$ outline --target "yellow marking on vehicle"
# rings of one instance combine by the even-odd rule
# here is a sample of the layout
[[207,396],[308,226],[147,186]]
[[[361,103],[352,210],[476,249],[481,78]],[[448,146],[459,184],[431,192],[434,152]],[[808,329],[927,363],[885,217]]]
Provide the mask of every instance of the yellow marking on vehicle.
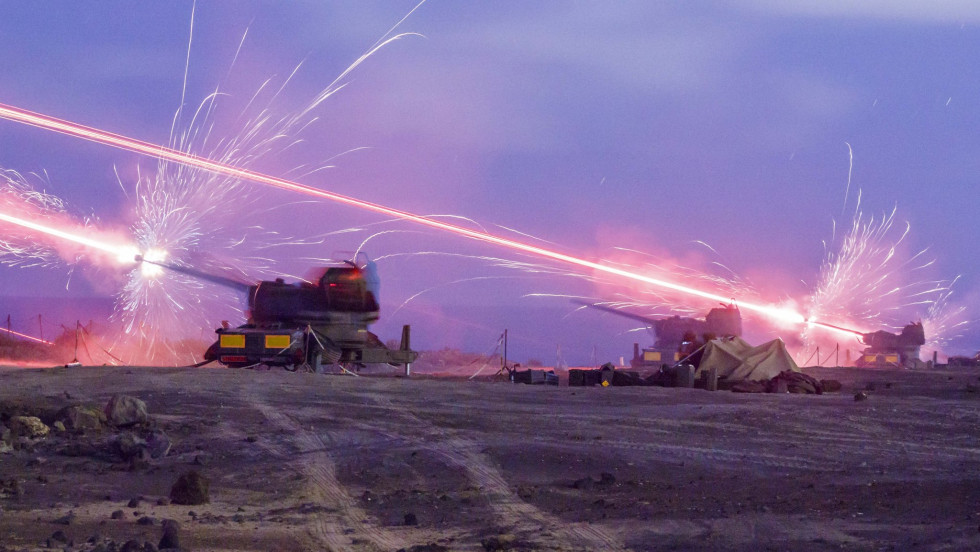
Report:
[[222,334],[220,337],[220,348],[245,348],[245,335],[241,334]]
[[643,351],[643,360],[650,362],[657,362],[661,361],[661,353],[658,351]]
[[288,335],[265,335],[265,348],[270,349],[284,349],[289,347],[291,343],[291,337]]

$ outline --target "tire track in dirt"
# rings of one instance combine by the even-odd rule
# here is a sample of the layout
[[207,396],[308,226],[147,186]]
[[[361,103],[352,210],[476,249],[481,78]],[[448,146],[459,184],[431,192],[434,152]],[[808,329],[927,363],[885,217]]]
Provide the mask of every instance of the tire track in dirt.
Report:
[[289,443],[296,447],[295,451],[284,450],[280,447],[269,443],[265,443],[272,453],[285,458],[292,458],[298,455],[300,460],[292,462],[307,476],[308,484],[305,490],[311,499],[337,509],[337,512],[319,511],[313,514],[312,534],[314,550],[351,550],[353,539],[367,539],[371,545],[361,544],[361,548],[385,551],[397,550],[405,546],[401,539],[387,531],[364,521],[368,517],[365,511],[361,510],[339,481],[336,474],[336,466],[328,451],[328,447],[316,432],[306,429],[294,419],[265,402],[254,400],[251,404],[286,434],[290,436]]
[[[802,415],[797,411],[778,411],[778,418],[792,418],[793,422],[782,426],[780,432],[770,435],[758,433],[758,416],[753,415],[738,421],[705,419],[623,418],[629,424],[619,428],[658,438],[605,439],[594,444],[624,450],[640,450],[684,461],[735,461],[764,468],[835,472],[846,471],[863,461],[877,463],[884,458],[894,458],[900,453],[902,463],[912,459],[932,460],[939,458],[945,462],[927,462],[921,470],[933,473],[954,473],[947,466],[957,462],[980,462],[980,449],[947,440],[941,442],[920,442],[901,437],[887,424],[851,414],[833,417],[832,421]],[[709,440],[714,446],[704,446],[703,441],[696,444],[671,443],[671,435],[686,434],[692,429],[711,430],[717,433]],[[575,427],[596,427],[610,416],[562,412],[562,421],[575,420]],[[446,415],[445,409],[430,405],[415,406],[415,417]],[[797,442],[807,454],[786,454],[777,451]],[[555,444],[560,447],[565,444],[560,438],[533,436],[536,441]],[[916,417],[904,412],[901,420],[889,419],[890,422],[904,422],[908,417],[919,423],[929,423],[922,416]],[[502,424],[522,417],[520,410],[510,410]],[[826,443],[826,447],[813,447],[814,443]],[[928,418],[943,418],[933,413]],[[379,404],[378,409],[388,408]]]
[[414,414],[396,406],[388,398],[376,398],[377,402],[388,408],[391,416],[397,415],[410,424],[420,447],[441,457],[451,465],[461,469],[472,483],[489,499],[490,505],[497,517],[498,522],[516,532],[534,534],[546,530],[553,535],[553,545],[562,550],[572,549],[591,550],[625,550],[624,546],[616,539],[598,527],[585,523],[571,523],[557,519],[518,497],[489,456],[482,451],[486,446],[474,441],[457,437],[447,437],[446,430]]

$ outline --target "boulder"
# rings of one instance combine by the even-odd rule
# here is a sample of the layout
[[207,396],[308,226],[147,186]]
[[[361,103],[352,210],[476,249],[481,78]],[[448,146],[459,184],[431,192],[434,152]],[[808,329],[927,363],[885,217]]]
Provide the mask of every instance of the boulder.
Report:
[[70,430],[78,432],[89,430],[98,431],[105,428],[107,421],[107,417],[105,413],[97,408],[80,405],[74,405],[66,407],[57,413],[56,418],[64,423],[65,427]]
[[179,538],[180,525],[177,521],[170,519],[165,519],[162,523],[162,536],[157,547],[161,550],[172,549],[180,549]]
[[105,407],[105,416],[109,423],[118,427],[124,427],[133,425],[146,423],[149,418],[146,404],[141,400],[132,396],[122,395],[114,395]]
[[133,459],[149,459],[149,454],[146,441],[131,432],[126,432],[119,435],[113,442],[114,451],[125,461],[129,461]]
[[19,436],[34,438],[42,437],[46,435],[50,432],[50,428],[42,422],[39,418],[32,416],[14,416],[9,420],[11,430],[14,435]]
[[190,470],[179,477],[172,487],[170,493],[170,499],[173,504],[186,505],[197,505],[209,503],[210,499],[209,494],[209,481],[203,476],[196,471]]
[[163,457],[168,453],[171,447],[172,443],[169,437],[162,430],[154,430],[147,434],[145,440],[146,446],[151,458],[155,459]]

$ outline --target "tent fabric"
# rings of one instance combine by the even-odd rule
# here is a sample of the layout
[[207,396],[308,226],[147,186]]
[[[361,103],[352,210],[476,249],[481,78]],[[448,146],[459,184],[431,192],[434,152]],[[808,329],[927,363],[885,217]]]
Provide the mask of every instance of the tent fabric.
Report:
[[800,372],[799,368],[788,352],[782,340],[778,338],[755,347],[738,337],[711,340],[706,346],[696,376],[700,377],[701,373],[715,367],[718,378],[729,382],[746,381],[763,381],[770,380],[786,370]]

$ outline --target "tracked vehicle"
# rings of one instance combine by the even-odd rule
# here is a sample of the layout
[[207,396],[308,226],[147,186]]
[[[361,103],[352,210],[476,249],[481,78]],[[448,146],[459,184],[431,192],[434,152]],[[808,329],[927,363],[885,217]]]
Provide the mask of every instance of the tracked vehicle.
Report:
[[867,347],[856,361],[856,367],[887,368],[891,367],[908,368],[920,368],[925,365],[920,359],[920,347],[925,344],[924,328],[921,322],[914,322],[907,325],[897,334],[885,331],[880,331],[862,334],[861,339]]
[[344,266],[326,268],[315,282],[286,283],[283,279],[262,282],[248,287],[249,321],[238,328],[223,327],[216,330],[218,338],[205,354],[205,360],[218,362],[236,368],[258,365],[282,366],[289,371],[303,367],[318,372],[323,364],[337,364],[347,369],[357,369],[367,364],[407,365],[405,370],[419,355],[410,349],[410,327],[404,325],[399,349],[390,349],[367,327],[379,319],[378,288],[379,282],[372,262],[359,266],[351,261],[345,261]]

